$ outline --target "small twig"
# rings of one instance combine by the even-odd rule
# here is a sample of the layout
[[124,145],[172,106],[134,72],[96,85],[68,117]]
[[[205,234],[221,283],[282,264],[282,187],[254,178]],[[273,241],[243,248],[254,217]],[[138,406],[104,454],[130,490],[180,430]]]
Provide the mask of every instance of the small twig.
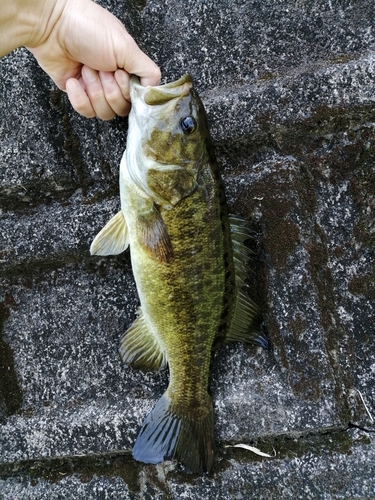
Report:
[[237,444],[235,445],[227,445],[224,447],[231,447],[242,448],[252,452],[260,456],[272,458],[274,456],[276,456],[276,452],[274,448],[274,454],[273,456],[263,452],[257,448],[244,444]]
[[366,410],[366,411],[369,416],[371,423],[374,423],[374,419],[371,414],[367,406],[361,393],[358,389],[356,389]]

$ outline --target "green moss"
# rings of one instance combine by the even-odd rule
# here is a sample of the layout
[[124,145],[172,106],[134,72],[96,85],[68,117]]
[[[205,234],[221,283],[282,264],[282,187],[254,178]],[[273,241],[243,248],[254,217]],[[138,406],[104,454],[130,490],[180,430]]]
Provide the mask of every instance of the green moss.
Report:
[[359,276],[351,279],[348,284],[348,289],[351,294],[359,296],[363,296],[370,300],[375,300],[375,281],[373,275],[368,274],[364,276]]
[[0,278],[6,279],[11,284],[18,284],[20,281],[24,287],[32,289],[38,283],[43,281],[47,277],[51,278],[52,272],[65,267],[82,266],[86,272],[94,273],[98,273],[104,276],[110,266],[115,269],[128,269],[131,267],[129,251],[116,256],[110,256],[105,259],[90,256],[88,248],[82,251],[77,250],[39,259],[27,259],[21,263],[0,268]]
[[[98,477],[121,478],[129,489],[131,494],[138,495],[143,491],[143,482],[147,483],[148,494],[152,495],[157,492],[162,492],[165,499],[174,498],[169,489],[168,481],[169,477],[176,483],[194,485],[202,477],[198,474],[192,474],[179,465],[174,465],[170,468],[164,467],[165,481],[157,466],[143,464],[135,461],[128,452],[111,452],[96,455],[48,459],[33,461],[23,461],[11,464],[0,464],[0,478],[5,479],[11,477],[32,479],[36,485],[39,480],[43,480],[55,483],[71,475],[79,476],[82,482],[90,482],[94,476]],[[262,452],[270,454],[272,458],[265,458],[243,449],[234,447],[226,443],[219,443],[215,451],[215,459],[212,471],[204,477],[209,482],[216,479],[220,474],[233,467],[233,460],[242,464],[247,464],[257,462],[302,457],[308,453],[316,456],[329,455],[335,453],[350,454],[354,444],[358,444],[359,440],[353,441],[345,428],[328,428],[318,432],[296,433],[272,436],[252,442],[245,443],[259,448]],[[369,444],[369,440],[365,437],[360,441],[362,445]]]
[[92,180],[90,176],[82,156],[80,142],[78,136],[75,134],[68,115],[64,108],[64,114],[62,120],[65,137],[65,139],[63,147],[68,156],[71,161],[76,173],[78,184],[82,189],[83,196],[85,196],[87,192],[87,188],[92,184]]
[[35,480],[42,479],[54,483],[58,482],[68,475],[79,475],[82,482],[89,482],[95,474],[96,476],[121,477],[128,486],[130,491],[134,493],[140,493],[139,474],[140,464],[134,461],[129,454],[121,453],[108,453],[99,455],[76,456],[61,458],[45,459],[36,461],[32,460],[21,461],[17,463],[3,464],[0,465],[0,477],[4,479],[11,477],[27,477]]
[[[80,187],[84,195],[86,194],[88,187],[93,183],[87,167],[82,156],[80,140],[73,130],[66,107],[65,98],[65,94],[59,90],[54,90],[51,95],[51,102],[54,111],[54,115],[51,124],[52,129],[51,133],[54,137],[54,144],[57,149],[62,148],[71,162],[72,170],[65,173],[54,174],[52,178],[41,179],[37,173],[33,179],[20,185],[0,187],[0,207],[2,211],[20,210],[24,210],[42,203],[47,204],[55,199],[64,200],[68,198]],[[63,141],[61,138],[61,123],[63,128]]]
[[[270,260],[270,264],[280,273],[286,269],[287,260],[295,250],[300,241],[300,234],[298,226],[293,221],[294,202],[284,194],[289,191],[296,191],[293,181],[280,182],[280,174],[276,173],[269,176],[265,182],[257,184],[256,188],[249,193],[246,185],[244,196],[247,199],[240,199],[241,212],[252,214],[255,199],[262,199],[261,207],[262,215],[262,232],[263,234],[262,245],[267,256]],[[272,189],[272,196],[265,196],[263,195]]]
[[[354,443],[346,429],[336,428],[330,428],[317,432],[294,433],[270,437],[251,442],[245,443],[256,447],[265,453],[271,455],[271,458],[265,458],[247,450],[239,448],[227,447],[222,447],[217,454],[217,459],[221,466],[222,471],[227,466],[231,467],[230,460],[233,459],[241,463],[245,463],[260,462],[266,460],[290,459],[303,456],[308,453],[312,453],[317,456],[335,453],[350,454]],[[369,441],[365,439],[363,444],[367,444]]]
[[49,179],[41,181],[37,180],[25,183],[21,186],[17,185],[0,189],[0,209],[5,212],[8,211],[22,211],[41,204],[49,204],[57,197],[62,200],[69,198],[79,186],[68,177],[57,176],[53,179]]
[[0,269],[0,277],[8,280],[12,284],[21,280],[23,285],[27,288],[32,288],[35,283],[43,279],[44,275],[49,275],[53,271],[59,268],[82,260],[82,256],[80,252],[76,251],[67,252],[54,256],[50,256],[45,258],[35,259],[30,258],[16,264],[7,266]]
[[22,404],[23,394],[17,379],[17,375],[15,370],[13,353],[9,345],[2,337],[3,328],[10,315],[11,308],[17,306],[11,294],[6,294],[4,302],[0,303],[0,402],[2,401],[5,411],[5,415],[0,415],[0,423],[3,417],[6,417],[15,413],[19,410]]
[[344,369],[344,365],[341,362],[341,358],[337,359],[335,353],[343,352],[344,346],[348,357],[352,348],[346,341],[347,335],[343,325],[337,315],[337,309],[333,278],[332,273],[328,265],[329,256],[327,247],[325,234],[320,227],[316,223],[315,232],[317,239],[315,242],[308,245],[306,247],[310,257],[309,265],[310,271],[317,293],[318,309],[321,315],[321,322],[324,329],[324,340],[328,357],[332,368],[336,375],[336,379],[341,382],[335,385],[335,401],[338,409],[338,413],[342,421],[350,421],[351,417],[351,411],[347,394],[348,388],[352,388],[354,383],[350,370]]
[[[276,217],[269,216],[268,218],[267,213],[264,213],[265,219],[265,233],[264,244],[272,265],[277,270],[280,272],[284,271],[286,267],[288,257],[294,252],[300,240],[299,228],[292,221],[282,217],[282,210],[279,210]],[[281,204],[276,202],[275,204],[281,209]]]
[[337,348],[337,335],[333,332],[337,332],[334,319],[332,313],[335,309],[335,303],[334,286],[332,273],[328,265],[329,256],[326,241],[326,236],[318,224],[315,224],[315,230],[316,240],[306,245],[306,249],[309,255],[309,265],[310,272],[317,290],[319,309],[321,311],[323,328],[325,329],[326,333],[330,332],[329,337],[333,342],[327,350]]
[[371,231],[369,225],[369,221],[364,218],[361,218],[358,223],[354,226],[353,231],[355,237],[357,241],[366,247],[372,249],[370,250],[375,250],[375,233]]
[[92,196],[87,198],[83,201],[83,204],[88,205],[99,203],[104,200],[109,200],[112,198],[119,198],[119,191],[117,186],[115,187],[111,186],[111,187],[105,190],[101,191],[99,191]]
[[347,54],[341,53],[343,54],[338,54],[331,58],[329,61],[331,64],[345,64],[349,62],[358,58],[358,56],[352,53],[351,54]]
[[267,71],[263,71],[265,72],[261,72],[258,78],[258,81],[262,81],[266,82],[271,81],[276,79],[279,75],[277,72]]
[[321,175],[320,169],[332,168],[332,182],[353,172],[357,166],[374,159],[374,129],[368,125],[375,122],[375,108],[371,105],[366,105],[347,107],[331,107],[324,105],[315,108],[312,112],[310,117],[281,123],[278,117],[269,112],[257,116],[257,129],[246,136],[239,137],[234,141],[232,136],[228,141],[222,141],[217,148],[218,156],[231,156],[235,158],[241,157],[241,152],[246,153],[247,157],[255,157],[268,150],[274,150],[283,155],[292,155],[310,166],[314,175]]
[[[351,418],[347,391],[353,386],[352,371],[343,368],[355,354],[353,340],[337,314],[337,299],[332,272],[328,265],[330,256],[325,233],[319,225],[315,224],[317,207],[317,190],[322,185],[349,184],[352,197],[358,210],[354,208],[353,215],[360,219],[354,229],[354,238],[343,246],[333,250],[339,258],[351,245],[362,246],[361,250],[373,263],[373,273],[365,280],[354,279],[349,285],[350,291],[370,298],[374,297],[373,277],[375,270],[375,239],[373,214],[375,209],[375,129],[372,124],[375,120],[375,107],[367,106],[333,108],[326,106],[315,108],[310,117],[299,121],[281,123],[279,118],[269,113],[257,118],[258,128],[246,137],[240,137],[235,145],[220,144],[220,151],[223,156],[236,158],[236,174],[249,170],[252,163],[262,162],[272,150],[284,156],[292,155],[294,166],[287,171],[287,163],[272,166],[265,181],[257,181],[255,186],[244,184],[237,189],[235,207],[249,219],[256,213],[260,217],[261,237],[264,262],[282,273],[287,269],[288,260],[301,242],[306,242],[305,247],[309,255],[308,270],[313,282],[324,332],[323,336],[332,371],[340,382],[335,385],[335,400],[340,418],[346,421]],[[294,373],[293,361],[285,355],[283,343],[278,340],[277,323],[272,317],[272,309],[268,309],[266,296],[264,316],[269,328],[271,338],[275,337],[274,344],[280,348],[280,358],[284,367]],[[297,373],[294,389],[299,393],[303,393],[304,378],[302,373]],[[290,327],[294,342],[301,348],[298,338],[299,325],[292,323]],[[258,280],[258,286],[267,287],[268,270],[265,266],[263,280]],[[305,384],[313,389],[311,396],[318,394],[312,384]],[[313,359],[310,363],[314,370],[319,369]],[[293,224],[298,219],[301,223]]]
[[134,6],[137,11],[143,11],[147,4],[147,0],[130,0],[131,2]]

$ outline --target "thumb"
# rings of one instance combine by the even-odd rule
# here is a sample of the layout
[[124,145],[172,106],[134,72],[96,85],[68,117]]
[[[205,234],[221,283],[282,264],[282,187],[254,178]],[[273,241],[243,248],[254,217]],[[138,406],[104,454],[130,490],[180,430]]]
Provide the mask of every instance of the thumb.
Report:
[[98,71],[107,71],[114,72],[118,69],[124,69],[128,74],[133,73],[140,77],[141,85],[158,85],[161,76],[159,68],[138,46],[119,19],[102,7],[90,0],[65,0],[70,4],[65,6],[65,12],[63,38],[67,53],[73,60]]
[[140,78],[140,82],[142,86],[154,85],[158,85],[161,78],[161,73],[159,68],[138,46],[132,37],[127,33],[129,39],[127,44],[121,43],[120,54],[116,57],[117,61],[118,67],[124,69],[127,73],[136,75]]

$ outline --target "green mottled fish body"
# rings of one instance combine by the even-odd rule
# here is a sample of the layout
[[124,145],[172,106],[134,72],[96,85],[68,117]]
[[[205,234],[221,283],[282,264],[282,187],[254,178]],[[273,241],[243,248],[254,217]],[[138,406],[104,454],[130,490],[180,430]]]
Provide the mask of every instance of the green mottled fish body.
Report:
[[[142,307],[143,316],[154,333],[167,356],[170,374],[170,388],[184,403],[187,399],[194,407],[198,404],[203,392],[207,393],[208,377],[212,345],[223,323],[223,312],[228,309],[230,293],[235,285],[234,281],[226,278],[229,237],[229,226],[220,217],[221,210],[217,188],[210,165],[206,164],[199,173],[197,179],[197,186],[193,193],[172,209],[159,208],[159,213],[166,227],[173,249],[173,259],[162,261],[156,259],[143,244],[138,235],[137,191],[129,176],[124,175],[124,207],[126,211],[132,259],[132,266]],[[186,378],[181,372],[184,361],[187,367]],[[197,371],[192,368],[199,365],[205,369]]]
[[248,251],[243,243],[249,236],[246,223],[238,218],[229,218],[222,184],[212,148],[203,106],[192,86],[191,78],[187,75],[176,82],[162,86],[143,88],[133,77],[131,91],[133,107],[130,118],[127,146],[120,168],[121,211],[102,230],[92,244],[91,253],[100,255],[121,252],[130,244],[132,265],[141,305],[138,317],[122,338],[120,352],[125,364],[147,371],[156,371],[168,365],[170,376],[169,387],[145,420],[133,449],[133,458],[148,463],[157,463],[174,457],[196,472],[210,471],[213,459],[213,410],[209,387],[210,366],[213,346],[220,341],[247,341],[266,346],[266,341],[259,333],[259,315],[257,309],[244,292]]

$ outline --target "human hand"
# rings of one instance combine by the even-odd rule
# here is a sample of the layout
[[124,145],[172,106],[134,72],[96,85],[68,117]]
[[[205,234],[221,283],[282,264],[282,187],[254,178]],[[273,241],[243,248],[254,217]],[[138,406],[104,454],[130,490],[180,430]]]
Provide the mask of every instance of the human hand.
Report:
[[[75,110],[87,117],[97,116],[105,121],[117,115],[126,116],[130,109],[129,79],[131,74],[139,75],[142,85],[157,85],[160,79],[160,71],[156,64],[143,53],[118,19],[106,10],[90,0],[18,0],[22,7],[29,10],[29,34],[24,44],[36,58],[39,64],[60,88],[66,91]],[[36,28],[30,20],[34,16]],[[13,0],[4,0],[9,6]]]

